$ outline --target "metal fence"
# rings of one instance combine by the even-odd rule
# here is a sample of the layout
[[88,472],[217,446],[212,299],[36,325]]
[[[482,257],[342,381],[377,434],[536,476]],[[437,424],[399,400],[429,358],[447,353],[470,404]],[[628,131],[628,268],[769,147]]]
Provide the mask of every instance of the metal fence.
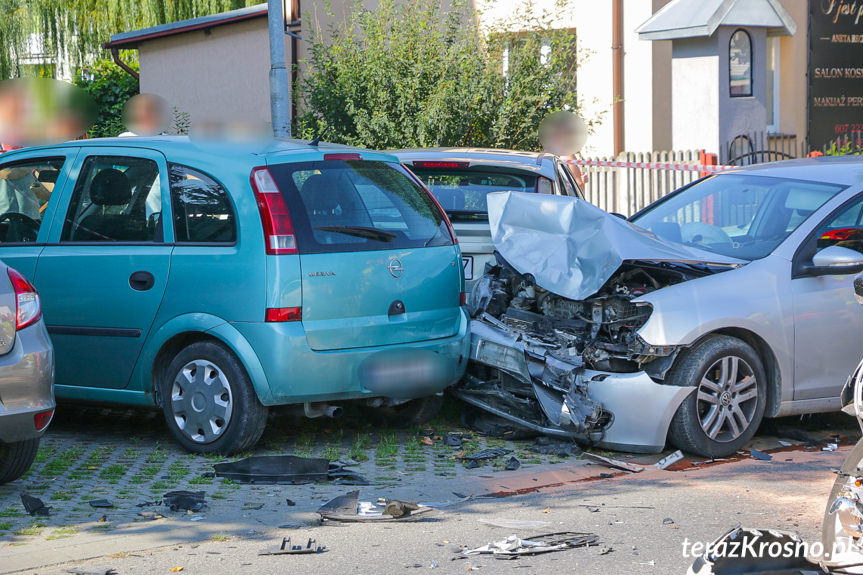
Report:
[[[607,211],[629,216],[656,200],[674,190],[699,178],[699,171],[656,169],[631,166],[633,167],[582,167],[581,171],[589,176],[584,191],[587,200]],[[698,150],[667,151],[640,153],[625,152],[616,158],[587,158],[591,160],[625,162],[629,164],[658,163],[671,163],[697,165],[704,163],[704,153]]]

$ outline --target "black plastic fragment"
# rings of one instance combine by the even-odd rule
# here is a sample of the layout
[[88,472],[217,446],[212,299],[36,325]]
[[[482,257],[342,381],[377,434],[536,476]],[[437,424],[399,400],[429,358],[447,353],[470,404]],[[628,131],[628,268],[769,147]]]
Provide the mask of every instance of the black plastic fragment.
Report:
[[297,554],[317,554],[322,553],[326,550],[326,546],[318,546],[316,540],[310,538],[305,546],[301,545],[292,545],[290,538],[284,538],[280,546],[276,548],[266,550],[259,552],[259,555],[274,555]]
[[521,463],[517,458],[513,456],[506,462],[505,470],[511,471],[516,470],[520,467]]
[[255,456],[232,462],[219,463],[214,465],[215,475],[237,481],[241,483],[260,483],[301,484],[328,480],[329,460],[322,458],[307,458],[290,455],[280,456]]
[[751,456],[756,459],[766,461],[772,460],[772,455],[762,452],[751,447],[750,452]]
[[91,507],[96,508],[114,508],[114,504],[110,501],[106,499],[98,499],[96,500],[92,500],[88,502]]
[[199,511],[205,507],[206,503],[204,499],[205,495],[204,491],[195,492],[185,491],[174,491],[167,493],[163,496],[163,502],[173,511],[190,511],[195,512]]
[[46,506],[42,500],[36,497],[31,496],[25,493],[21,493],[20,497],[23,505],[28,514],[35,517],[35,516],[50,517],[50,509],[53,507]]

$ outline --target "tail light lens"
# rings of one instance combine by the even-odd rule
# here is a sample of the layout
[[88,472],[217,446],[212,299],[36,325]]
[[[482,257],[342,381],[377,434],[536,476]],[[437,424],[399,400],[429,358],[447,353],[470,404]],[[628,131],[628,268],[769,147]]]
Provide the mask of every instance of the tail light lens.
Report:
[[459,307],[463,307],[467,305],[467,299],[468,293],[463,291],[464,292],[460,292]]
[[266,315],[265,322],[283,322],[302,321],[302,307],[289,307],[287,308],[268,308],[266,311]]
[[279,255],[298,254],[296,237],[288,208],[284,198],[269,170],[265,166],[252,169],[251,182],[259,210],[264,230],[266,245],[266,253],[272,255]]
[[54,414],[54,409],[47,411],[35,414],[34,417],[34,423],[36,430],[41,432],[43,430],[49,425],[52,419]]
[[14,290],[16,297],[16,329],[20,330],[31,325],[39,320],[41,316],[41,306],[39,296],[36,290],[33,286],[25,277],[15,270],[11,268],[7,268],[7,272]]

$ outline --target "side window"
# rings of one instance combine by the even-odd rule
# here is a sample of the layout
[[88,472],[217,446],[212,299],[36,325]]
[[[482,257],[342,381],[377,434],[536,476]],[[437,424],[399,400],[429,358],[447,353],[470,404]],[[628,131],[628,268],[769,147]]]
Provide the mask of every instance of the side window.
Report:
[[579,196],[574,186],[568,176],[565,172],[565,168],[560,163],[557,167],[559,186],[564,195],[574,197]]
[[64,158],[44,158],[6,164],[0,167],[0,243],[5,244],[35,243],[42,222],[43,215],[59,175],[64,163]]
[[161,212],[161,193],[158,167],[155,161],[143,158],[110,156],[91,156],[86,159],[82,166],[72,195],[61,238],[62,242],[153,242],[162,241]]
[[236,241],[236,228],[234,212],[227,192],[212,178],[191,168],[180,165],[170,165],[169,169],[173,216],[174,220],[175,239],[176,243],[232,243]]
[[822,225],[816,233],[817,239],[816,252],[833,245],[849,248],[863,253],[863,197],[861,197],[835,215]]

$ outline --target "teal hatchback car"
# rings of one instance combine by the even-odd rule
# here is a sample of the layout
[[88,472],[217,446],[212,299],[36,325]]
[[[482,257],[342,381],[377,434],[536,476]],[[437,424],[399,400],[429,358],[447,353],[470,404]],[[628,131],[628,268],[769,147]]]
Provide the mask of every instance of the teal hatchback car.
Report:
[[32,281],[41,294],[44,318],[56,352],[56,396],[60,399],[160,407],[179,442],[191,451],[228,453],[250,449],[263,434],[269,406],[303,404],[307,416],[339,415],[338,401],[355,399],[405,419],[429,413],[440,391],[459,380],[465,369],[470,345],[460,250],[447,217],[422,184],[391,155],[339,146],[285,140],[259,148],[194,143],[182,137],[87,140],[0,155],[0,258]]

